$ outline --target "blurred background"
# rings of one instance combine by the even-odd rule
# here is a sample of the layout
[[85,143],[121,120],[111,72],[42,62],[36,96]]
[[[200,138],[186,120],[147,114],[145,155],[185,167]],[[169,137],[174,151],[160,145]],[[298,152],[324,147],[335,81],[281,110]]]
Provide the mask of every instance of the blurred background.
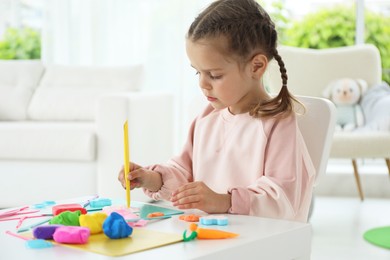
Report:
[[[175,100],[174,152],[179,153],[186,137],[191,118],[188,112],[188,105],[195,95],[199,95],[198,79],[190,65],[185,52],[185,36],[187,29],[194,18],[212,0],[0,0],[0,60],[27,59],[40,59],[45,64],[113,66],[140,64],[144,67],[144,78],[140,90],[145,91],[166,91],[174,94]],[[359,159],[359,168],[366,198],[363,203],[358,197],[350,160],[329,159],[326,176],[316,190],[315,210],[310,221],[313,225],[312,259],[389,259],[389,251],[369,244],[361,236],[367,229],[383,225],[389,225],[390,208],[389,204],[390,192],[389,174],[384,160]],[[375,45],[380,51],[382,63],[383,80],[390,84],[390,0],[258,0],[275,21],[279,35],[279,45],[285,45],[306,48],[321,49],[370,43]],[[363,60],[361,66],[365,66]]]
[[[74,0],[0,0],[0,59],[40,59],[46,64],[85,65],[98,65],[109,66],[141,64],[145,67],[145,77],[141,90],[146,91],[160,90],[175,93],[175,152],[179,152],[185,139],[191,118],[188,117],[187,106],[193,96],[199,93],[197,78],[187,59],[185,52],[185,32],[196,15],[211,1],[205,0]],[[381,54],[383,71],[383,80],[390,83],[390,0],[258,0],[272,16],[279,32],[279,44],[299,47],[319,49],[367,43],[371,43],[377,46]],[[390,189],[386,188],[388,183],[382,181],[387,174],[385,162],[365,159],[360,161],[361,173],[366,176],[364,182],[375,183],[374,188],[370,191],[365,188],[367,194],[390,197]],[[350,180],[352,169],[349,160],[337,160],[331,159],[328,168],[328,174],[338,174],[330,183],[337,183],[346,173],[351,188],[344,187],[337,192],[348,196],[349,189],[355,192],[354,182]],[[330,194],[329,187],[320,185],[319,193]],[[384,185],[382,189],[377,186]]]
[[[182,107],[194,93],[198,93],[196,76],[189,64],[184,50],[186,30],[196,14],[211,1],[207,0],[117,0],[113,1],[105,0],[0,0],[0,59],[40,59],[46,64],[93,65],[115,65],[144,64],[146,73],[143,90],[161,89],[174,92],[177,96],[177,111],[183,111]],[[275,20],[279,33],[279,44],[320,49],[366,43],[373,43],[380,49],[382,59],[384,80],[390,83],[390,0],[258,0]],[[187,124],[177,112],[178,129]],[[178,135],[183,139],[183,134],[179,130]],[[178,140],[177,148],[182,143]]]

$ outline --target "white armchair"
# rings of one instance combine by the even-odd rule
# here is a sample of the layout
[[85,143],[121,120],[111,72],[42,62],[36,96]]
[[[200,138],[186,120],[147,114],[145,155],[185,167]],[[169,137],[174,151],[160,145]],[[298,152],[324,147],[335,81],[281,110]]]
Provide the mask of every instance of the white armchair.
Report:
[[[279,52],[285,63],[288,76],[288,85],[290,90],[296,95],[302,95],[318,97],[322,97],[322,92],[329,83],[335,79],[348,77],[351,78],[360,78],[367,82],[369,87],[380,84],[382,71],[381,66],[381,59],[378,49],[372,45],[366,44],[361,45],[318,50],[283,46],[279,47]],[[390,175],[390,132],[353,132],[349,133],[341,132],[335,132],[333,139],[330,158],[344,158],[351,159],[358,190],[361,200],[365,199],[363,193],[361,186],[358,168],[356,161],[357,158],[381,158],[385,159]],[[278,66],[272,62],[266,79],[271,92],[278,92],[281,85],[281,80]],[[322,115],[318,115],[319,121]]]

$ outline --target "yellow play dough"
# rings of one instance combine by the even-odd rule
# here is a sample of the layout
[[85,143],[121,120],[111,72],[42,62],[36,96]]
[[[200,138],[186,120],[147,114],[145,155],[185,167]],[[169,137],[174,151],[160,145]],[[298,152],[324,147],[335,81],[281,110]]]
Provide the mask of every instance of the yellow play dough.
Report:
[[106,213],[98,212],[93,214],[89,214],[81,215],[79,218],[80,226],[86,227],[90,229],[91,234],[97,234],[103,232],[103,227],[102,229],[103,223],[107,217]]

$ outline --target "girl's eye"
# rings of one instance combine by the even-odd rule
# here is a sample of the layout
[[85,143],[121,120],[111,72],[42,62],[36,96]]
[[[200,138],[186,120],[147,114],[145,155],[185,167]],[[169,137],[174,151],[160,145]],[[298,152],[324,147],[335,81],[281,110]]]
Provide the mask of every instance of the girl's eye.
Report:
[[[222,77],[222,75],[215,76],[210,73],[208,73],[208,75],[211,80],[215,80],[223,78]],[[201,74],[198,70],[195,75],[200,75]]]
[[215,76],[211,74],[209,74],[210,79],[215,80],[222,78],[222,76],[221,75]]

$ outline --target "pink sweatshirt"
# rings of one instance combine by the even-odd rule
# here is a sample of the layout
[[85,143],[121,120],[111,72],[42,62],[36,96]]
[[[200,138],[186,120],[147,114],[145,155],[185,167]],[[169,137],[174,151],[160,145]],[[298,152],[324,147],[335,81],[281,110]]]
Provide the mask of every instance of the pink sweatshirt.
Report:
[[155,200],[164,199],[169,200],[172,192],[182,185],[192,181],[202,181],[216,193],[230,193],[232,205],[228,213],[294,220],[306,222],[311,201],[312,192],[315,170],[298,127],[295,115],[280,120],[272,119],[255,119],[247,113],[243,114],[233,115],[227,109],[217,110],[209,106],[192,123],[187,141],[181,154],[163,165],[155,165],[148,167],[162,174],[163,185],[158,192],[144,191]]

